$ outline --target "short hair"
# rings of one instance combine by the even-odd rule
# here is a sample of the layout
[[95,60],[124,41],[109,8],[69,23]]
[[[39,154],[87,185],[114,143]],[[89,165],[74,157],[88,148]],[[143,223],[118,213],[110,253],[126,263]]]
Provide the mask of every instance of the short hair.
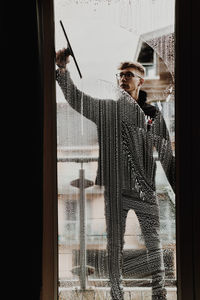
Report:
[[122,70],[128,68],[134,68],[139,71],[142,76],[146,75],[145,74],[145,69],[142,64],[141,64],[138,62],[124,61],[126,62],[121,62],[119,66],[118,65],[118,70]]

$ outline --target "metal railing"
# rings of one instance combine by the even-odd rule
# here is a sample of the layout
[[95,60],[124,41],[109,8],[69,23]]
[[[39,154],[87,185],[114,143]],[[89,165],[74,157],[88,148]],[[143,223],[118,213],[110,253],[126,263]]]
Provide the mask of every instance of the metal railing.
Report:
[[83,163],[93,162],[98,161],[98,157],[74,157],[76,156],[72,157],[58,158],[58,162],[74,162],[79,163],[81,164],[81,168],[79,170],[79,178],[75,180],[73,180],[70,184],[75,187],[79,188],[80,194],[80,203],[79,207],[80,209],[79,213],[80,219],[80,223],[79,221],[80,226],[79,230],[80,234],[80,265],[74,268],[73,273],[79,276],[80,282],[80,289],[84,291],[87,287],[87,285],[89,269],[90,269],[92,273],[92,267],[86,265],[86,212],[85,189],[94,185],[94,182],[86,179],[85,176],[85,171],[83,168]]
[[[79,189],[80,193],[79,199],[80,203],[79,208],[79,227],[80,249],[80,264],[74,268],[73,269],[73,274],[75,274],[79,276],[80,284],[80,288],[83,292],[87,289],[88,277],[89,272],[90,274],[94,273],[94,268],[90,266],[87,266],[86,261],[86,240],[87,236],[86,215],[86,207],[85,190],[89,187],[93,186],[94,182],[89,180],[85,178],[85,171],[83,167],[84,162],[85,163],[94,162],[98,161],[98,157],[82,157],[72,156],[70,157],[58,158],[57,162],[71,162],[80,163],[81,166],[79,170],[79,178],[70,182],[71,185]],[[155,160],[159,160],[156,154],[155,155]],[[69,220],[70,224],[75,222],[77,221],[70,221]],[[77,228],[78,224],[74,227]],[[105,235],[100,235],[103,236],[105,239]],[[139,281],[141,282],[141,278]],[[90,273],[89,271],[90,268]]]

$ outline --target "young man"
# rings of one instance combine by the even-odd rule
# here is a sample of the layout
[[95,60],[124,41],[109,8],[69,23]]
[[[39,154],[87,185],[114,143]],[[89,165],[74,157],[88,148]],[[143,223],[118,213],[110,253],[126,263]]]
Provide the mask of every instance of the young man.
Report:
[[[121,273],[123,262],[123,249],[125,228],[128,211],[132,208],[138,217],[148,254],[146,269],[140,267],[144,264],[142,257],[140,261],[132,259],[123,268],[136,272],[152,273],[152,300],[166,300],[166,291],[164,285],[164,270],[163,257],[159,234],[160,227],[158,202],[155,189],[155,178],[156,164],[153,157],[153,146],[157,149],[159,157],[169,181],[174,189],[175,185],[175,162],[172,152],[168,131],[164,120],[160,112],[154,107],[145,103],[145,92],[139,91],[144,81],[144,69],[141,64],[133,62],[125,62],[120,64],[117,79],[120,90],[118,100],[106,99],[97,99],[83,93],[73,84],[66,66],[70,57],[65,55],[65,49],[56,52],[56,63],[58,67],[56,71],[56,78],[63,92],[66,99],[74,109],[95,123],[97,127],[99,147],[100,146],[96,184],[105,187],[105,211],[107,230],[108,265],[112,300],[123,300],[123,291],[121,285]],[[151,125],[146,122],[146,115],[151,119]]]

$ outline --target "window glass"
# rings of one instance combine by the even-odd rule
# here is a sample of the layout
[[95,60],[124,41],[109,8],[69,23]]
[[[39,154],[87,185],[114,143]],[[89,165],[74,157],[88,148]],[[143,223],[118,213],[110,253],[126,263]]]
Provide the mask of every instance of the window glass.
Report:
[[[175,0],[91,0],[54,0],[56,52],[67,47],[67,42],[60,23],[60,19],[64,26],[82,75],[81,80],[74,59],[70,55],[70,62],[67,66],[67,75],[56,66],[57,132],[58,208],[58,219],[59,287],[59,300],[77,299],[145,299],[176,300],[176,254],[175,217],[174,168],[175,136],[174,120],[175,116],[174,107],[174,18]],[[130,92],[122,93],[126,87],[120,89],[116,77],[119,64],[125,61],[132,61],[141,63],[145,70],[144,81],[140,89],[144,92],[129,106],[120,106],[121,92],[123,96],[123,101],[130,101]],[[116,278],[117,270],[122,273]],[[136,114],[139,121],[135,123]],[[155,174],[155,188],[153,187]],[[150,184],[148,178],[152,180]]]

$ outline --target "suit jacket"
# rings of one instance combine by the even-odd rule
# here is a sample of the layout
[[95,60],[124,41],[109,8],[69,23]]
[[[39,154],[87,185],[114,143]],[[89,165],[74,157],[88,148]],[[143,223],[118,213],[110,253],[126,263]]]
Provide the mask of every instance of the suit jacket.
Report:
[[[140,191],[142,197],[148,198],[150,194],[155,192],[155,178],[156,164],[153,155],[153,146],[158,151],[158,155],[167,177],[174,191],[175,191],[175,159],[172,152],[171,144],[169,134],[163,117],[159,110],[152,106],[147,104],[141,99],[137,102],[127,93],[123,90],[119,90],[118,100],[108,99],[98,99],[90,96],[80,91],[74,84],[68,71],[61,73],[57,69],[56,74],[56,78],[63,92],[66,99],[73,109],[82,114],[95,123],[97,127],[99,147],[99,154],[97,175],[96,180],[96,184],[103,186],[112,186],[113,188],[121,184],[121,178],[125,175],[121,173],[124,156],[128,159],[129,170],[135,183],[136,190]],[[145,110],[153,119],[153,123],[149,131],[147,127],[145,115]]]

